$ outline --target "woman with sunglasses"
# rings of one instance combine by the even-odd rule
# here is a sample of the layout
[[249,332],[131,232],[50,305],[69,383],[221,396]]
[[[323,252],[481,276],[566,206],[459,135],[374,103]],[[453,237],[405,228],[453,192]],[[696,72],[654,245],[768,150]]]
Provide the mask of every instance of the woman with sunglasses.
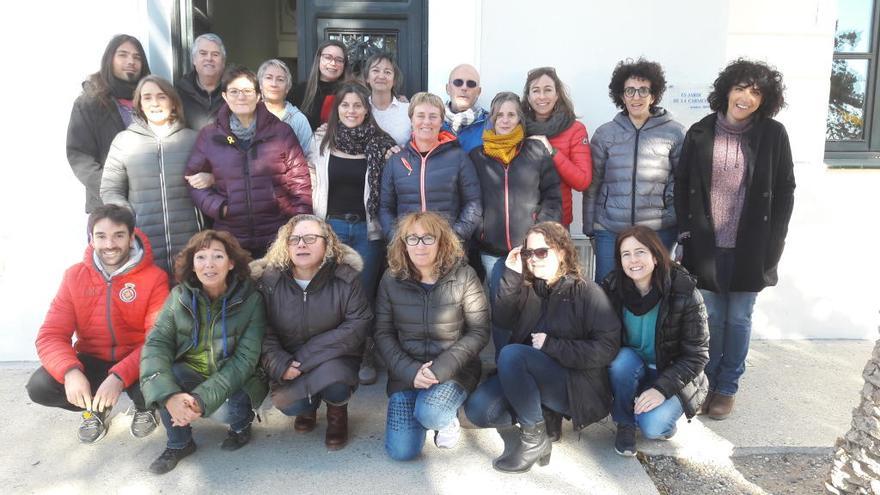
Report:
[[525,118],[525,129],[527,137],[537,140],[543,144],[552,157],[559,176],[562,201],[562,224],[568,229],[573,219],[572,208],[572,190],[585,191],[590,184],[592,173],[591,151],[586,127],[576,119],[573,105],[566,88],[553,67],[541,67],[529,71],[522,95],[522,107]]
[[[327,222],[344,243],[354,248],[363,260],[363,267],[360,272],[361,285],[368,301],[373,302],[379,274],[384,262],[382,232],[378,217],[380,181],[386,159],[396,145],[393,139],[378,126],[373,117],[367,89],[357,82],[346,82],[341,85],[334,98],[336,105],[326,128],[319,128],[310,153],[310,165],[313,169],[313,207],[316,215]],[[374,364],[372,338],[366,347],[362,377],[362,384],[374,384],[377,378]]]
[[[582,278],[577,252],[565,228],[557,222],[542,222],[528,229],[523,246],[512,249],[507,258],[493,314],[493,322],[512,331],[510,343],[502,347],[497,362],[497,374],[489,378],[472,394],[465,408],[468,419],[479,427],[496,427],[505,441],[504,453],[492,463],[496,470],[516,473],[528,471],[535,462],[545,466],[549,461],[552,443],[547,433],[542,406],[572,419],[575,429],[579,430],[605,417],[609,413],[611,398],[607,368],[620,348],[620,323],[608,298],[597,285]],[[518,434],[519,439],[511,439],[511,433]]]
[[603,286],[623,324],[623,345],[608,370],[613,393],[612,418],[617,425],[615,449],[618,454],[633,457],[636,453],[635,435],[637,426],[646,439],[667,439],[675,435],[677,419],[683,414],[689,419],[695,415],[707,394],[708,382],[703,370],[708,360],[709,334],[705,307],[695,279],[683,268],[672,261],[661,239],[653,229],[643,225],[635,225],[620,231],[615,244],[615,266],[603,281]]
[[337,90],[339,83],[345,79],[349,64],[346,46],[340,40],[327,40],[318,45],[307,79],[296,86],[292,94],[288,94],[288,100],[299,107],[306,115],[313,131],[316,130],[320,125],[327,122],[334,106],[333,97]]
[[268,326],[262,349],[262,365],[269,378],[272,402],[284,415],[295,416],[294,430],[303,433],[311,431],[316,427],[318,409],[323,401],[326,405],[327,428],[325,435],[325,446],[332,451],[343,448],[348,442],[348,403],[358,384],[358,371],[364,340],[372,323],[373,315],[360,284],[358,272],[363,266],[359,255],[351,248],[341,243],[332,229],[325,221],[314,215],[297,215],[281,227],[265,258],[255,263],[254,277],[258,279],[257,287],[263,295],[266,303]]
[[435,430],[434,441],[439,448],[452,448],[461,434],[456,412],[479,381],[481,370],[479,353],[489,340],[488,307],[481,283],[474,270],[463,261],[464,254],[458,237],[442,216],[431,212],[415,212],[403,217],[388,248],[388,269],[381,280],[377,297],[375,339],[380,352],[388,366],[387,392],[390,397],[386,421],[385,450],[393,460],[409,460],[418,456],[424,446],[426,430]]
[[595,240],[596,264],[595,279],[598,284],[614,268],[616,255],[614,246],[617,233],[631,225],[644,225],[656,231],[666,248],[671,249],[677,235],[673,194],[674,176],[673,172],[677,165],[684,137],[684,127],[674,119],[668,111],[658,106],[666,89],[666,82],[662,66],[640,58],[637,62],[621,61],[614,70],[609,86],[609,95],[616,106],[621,109],[611,122],[601,125],[593,135],[591,142],[593,172],[591,184],[583,198],[583,233]]
[[213,175],[213,185],[202,189],[196,189],[189,183],[191,198],[200,211],[214,220],[214,228],[231,232],[254,257],[262,257],[281,225],[296,214],[312,212],[311,187],[308,164],[291,128],[271,114],[261,102],[257,76],[247,68],[236,66],[227,69],[221,81],[222,96],[226,103],[219,111],[215,122],[201,130],[186,166],[186,176],[205,172]]
[[441,131],[446,108],[438,96],[423,91],[413,96],[409,109],[413,132],[411,141],[399,152],[390,157],[383,171],[381,187],[379,218],[386,239],[394,239],[397,219],[408,213],[418,211],[434,211],[444,216],[451,225],[454,232],[463,240],[469,240],[483,218],[480,185],[473,163],[454,135],[447,131]]

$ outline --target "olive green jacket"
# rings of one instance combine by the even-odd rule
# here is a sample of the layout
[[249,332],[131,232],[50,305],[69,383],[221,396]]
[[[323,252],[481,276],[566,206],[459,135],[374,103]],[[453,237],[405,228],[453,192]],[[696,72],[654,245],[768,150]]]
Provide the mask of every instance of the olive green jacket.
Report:
[[[212,312],[209,322],[209,300],[203,291],[184,282],[172,290],[152,330],[148,335],[141,356],[140,377],[141,388],[147,405],[162,406],[171,395],[184,391],[177,382],[171,366],[197,345],[200,333],[207,336],[209,352],[209,377],[190,392],[200,400],[204,417],[208,417],[216,411],[230,395],[242,389],[248,394],[254,407],[258,407],[266,396],[268,388],[262,373],[257,370],[266,323],[263,299],[249,279],[231,284],[225,295],[225,309]],[[206,331],[199,332],[200,327]]]

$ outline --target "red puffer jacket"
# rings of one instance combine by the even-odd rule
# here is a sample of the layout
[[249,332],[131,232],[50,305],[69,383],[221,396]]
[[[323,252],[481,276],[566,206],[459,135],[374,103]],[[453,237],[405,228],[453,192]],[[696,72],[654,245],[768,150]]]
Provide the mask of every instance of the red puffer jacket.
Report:
[[[214,228],[232,233],[245,249],[263,251],[275,238],[278,228],[294,215],[312,212],[311,185],[308,163],[291,128],[268,111],[262,103],[258,103],[256,109],[256,132],[247,151],[241,148],[229,125],[231,112],[225,104],[220,109],[215,122],[201,130],[187,163],[186,176],[201,172],[211,172],[215,178],[215,186],[205,189],[189,189],[195,205],[205,214],[215,219]],[[223,205],[227,207],[226,216],[221,215]]]
[[[115,275],[108,282],[95,266],[92,246],[86,249],[83,260],[66,271],[63,280],[37,336],[36,347],[42,365],[57,382],[63,383],[65,373],[74,368],[85,369],[77,357],[77,352],[116,363],[110,371],[121,379],[127,388],[138,380],[141,348],[169,292],[168,279],[164,270],[154,265],[151,246],[143,233],[136,229],[135,236],[143,248],[143,255],[140,261],[123,273]],[[78,341],[71,346],[71,338],[75,334]]]
[[592,177],[592,162],[590,145],[586,127],[580,121],[575,121],[566,130],[548,139],[551,144],[557,151],[553,158],[560,180],[560,187],[562,195],[562,223],[567,226],[573,221],[572,209],[572,189],[583,192],[589,187]]

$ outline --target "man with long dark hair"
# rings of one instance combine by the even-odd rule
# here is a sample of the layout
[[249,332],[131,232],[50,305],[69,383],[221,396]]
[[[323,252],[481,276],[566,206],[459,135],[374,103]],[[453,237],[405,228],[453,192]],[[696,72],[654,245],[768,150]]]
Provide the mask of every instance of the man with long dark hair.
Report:
[[102,204],[99,194],[103,165],[112,142],[116,135],[131,123],[133,92],[141,78],[151,73],[142,44],[133,36],[120,34],[113,37],[106,47],[102,57],[100,70],[83,82],[83,92],[74,102],[68,127],[66,147],[68,160],[75,175],[86,188],[85,212],[89,213]]

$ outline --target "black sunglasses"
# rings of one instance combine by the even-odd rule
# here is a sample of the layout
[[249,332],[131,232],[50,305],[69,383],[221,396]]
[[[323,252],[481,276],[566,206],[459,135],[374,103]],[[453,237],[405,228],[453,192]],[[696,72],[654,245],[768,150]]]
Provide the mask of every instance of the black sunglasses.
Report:
[[545,248],[529,249],[524,249],[520,251],[520,255],[522,256],[524,260],[527,260],[534,256],[538,259],[544,259],[548,256],[550,248],[544,247]]
[[457,79],[453,79],[452,84],[456,87],[461,87],[466,84],[467,87],[473,89],[471,88],[475,88],[479,85],[477,81],[468,79],[469,80]]

